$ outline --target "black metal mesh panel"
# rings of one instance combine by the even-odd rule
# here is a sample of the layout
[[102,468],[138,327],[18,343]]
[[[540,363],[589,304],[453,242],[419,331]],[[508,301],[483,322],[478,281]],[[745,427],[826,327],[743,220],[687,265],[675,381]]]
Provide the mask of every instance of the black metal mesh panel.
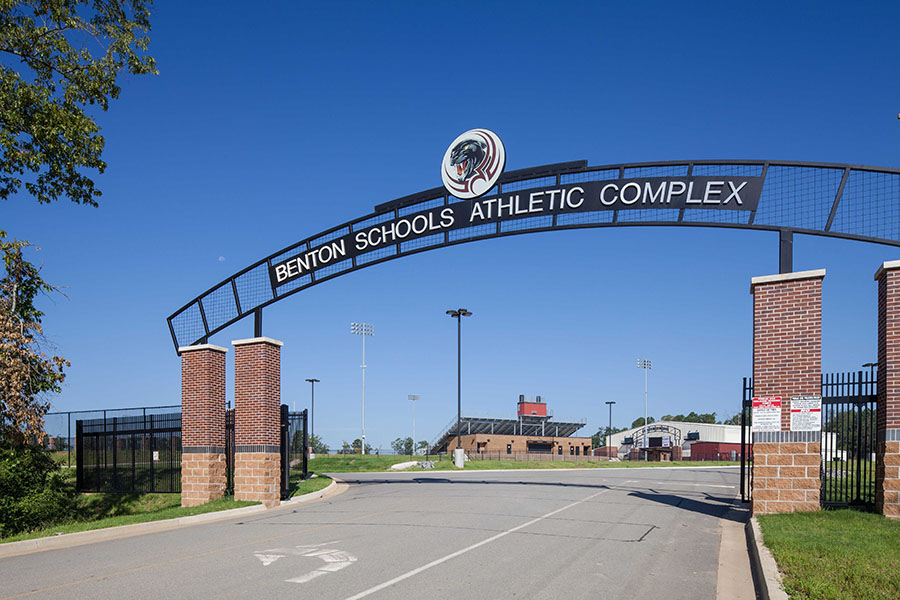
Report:
[[223,284],[202,298],[201,300],[209,329],[211,330],[215,329],[238,316],[238,309],[236,304],[233,290],[230,281]]
[[552,216],[540,216],[536,217],[523,218],[510,221],[501,222],[501,232],[505,232],[518,231],[541,228],[547,228],[552,226]]
[[754,223],[758,225],[771,225],[813,229],[823,229],[827,222],[844,170],[823,168],[769,166]]
[[[488,197],[493,196],[499,193],[498,191],[499,187],[495,185],[481,197]],[[463,201],[465,199],[450,195],[449,202],[452,203]]]
[[394,218],[394,211],[390,211],[360,221],[354,222],[351,226],[352,231],[359,231],[368,227],[379,224]]
[[399,215],[404,216],[432,208],[435,208],[444,205],[444,198],[440,197],[430,201],[422,202],[399,209]]
[[832,226],[831,231],[858,235],[900,240],[900,175],[859,171],[850,171]]
[[537,178],[505,183],[501,187],[502,193],[506,193],[521,190],[539,187],[544,187],[554,185],[556,181],[556,177],[540,177],[542,178]]
[[334,274],[348,269],[352,267],[352,260],[348,259],[319,269],[314,272],[317,280]]
[[685,209],[683,220],[685,222],[716,223],[739,224],[748,224],[751,211],[742,211],[722,209]]
[[602,170],[574,173],[561,175],[560,180],[562,184],[585,182],[592,181],[600,181],[614,179],[618,179],[619,173],[619,169],[606,169]]
[[264,263],[235,278],[235,282],[239,298],[242,311],[245,313],[266,302],[272,299],[272,292],[268,272],[267,265]]
[[402,253],[443,243],[444,239],[444,234],[434,234],[431,235],[401,243],[401,251]]
[[171,323],[179,347],[191,345],[197,340],[205,336],[205,331],[199,306],[199,302],[194,302],[182,311],[172,318]]
[[312,280],[310,275],[303,275],[297,279],[276,287],[276,293],[279,297],[284,295],[291,291],[298,289],[310,284]]
[[682,165],[658,166],[637,167],[625,168],[624,175],[625,178],[644,177],[674,177],[687,175],[688,164]]
[[557,220],[557,225],[574,225],[596,223],[611,223],[613,219],[614,211],[592,211],[590,212],[585,212],[562,214],[558,215]]
[[302,244],[294,248],[284,252],[272,258],[272,264],[276,264],[283,261],[302,254],[306,252],[308,248],[306,244]]
[[356,261],[358,265],[366,264],[389,256],[393,256],[397,254],[396,245],[393,245],[386,247],[357,256]]
[[692,175],[697,176],[722,176],[745,177],[757,177],[762,175],[763,165],[720,164],[695,164],[692,171]]
[[454,241],[492,235],[496,232],[496,224],[485,224],[454,230],[449,232],[449,240]]
[[634,209],[632,210],[620,210],[618,214],[618,222],[677,222],[680,210],[676,209]]
[[314,247],[346,235],[350,233],[349,227],[343,227],[334,231],[310,240],[310,247]]

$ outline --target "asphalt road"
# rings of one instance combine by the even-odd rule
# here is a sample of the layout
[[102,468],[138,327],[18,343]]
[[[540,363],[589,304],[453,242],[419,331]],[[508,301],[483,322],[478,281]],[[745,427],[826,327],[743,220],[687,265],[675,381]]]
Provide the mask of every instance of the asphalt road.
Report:
[[309,597],[317,600],[495,598],[618,598],[715,599],[720,525],[739,490],[737,469],[629,469],[341,474],[350,485],[347,491],[324,501],[249,517],[64,549],[0,559],[0,600],[15,598],[228,598],[243,599]]

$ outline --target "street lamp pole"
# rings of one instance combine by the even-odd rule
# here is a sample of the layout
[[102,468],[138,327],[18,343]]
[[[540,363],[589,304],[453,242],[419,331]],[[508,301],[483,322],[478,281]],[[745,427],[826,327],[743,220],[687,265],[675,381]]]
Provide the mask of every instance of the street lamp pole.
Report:
[[607,457],[611,459],[611,452],[610,448],[611,444],[611,436],[612,434],[611,429],[612,429],[611,425],[612,405],[617,403],[614,401],[607,401],[606,403],[609,407],[609,423],[607,439]]
[[415,403],[420,397],[419,395],[415,394],[408,395],[408,399],[412,401],[412,430],[413,434],[412,441],[412,454],[415,455],[416,454],[415,427]]
[[[647,448],[648,444],[647,429],[648,425],[647,406],[647,376],[648,372],[652,367],[652,361],[648,359],[637,359],[637,367],[644,369],[645,377],[644,400],[645,407],[643,441],[644,447]],[[646,449],[644,453],[645,461],[647,457]]]
[[458,325],[458,398],[457,433],[457,450],[461,449],[461,327],[462,317],[472,316],[471,312],[464,308],[460,308],[456,310],[447,310],[446,313],[453,318],[457,319]]
[[362,426],[361,454],[366,454],[365,418],[365,371],[366,367],[365,360],[365,337],[374,335],[374,326],[371,324],[355,322],[351,324],[351,333],[362,336]]
[[311,400],[310,423],[310,439],[312,439],[314,435],[314,393],[315,383],[320,382],[320,380],[314,378],[310,378],[305,380],[311,383]]

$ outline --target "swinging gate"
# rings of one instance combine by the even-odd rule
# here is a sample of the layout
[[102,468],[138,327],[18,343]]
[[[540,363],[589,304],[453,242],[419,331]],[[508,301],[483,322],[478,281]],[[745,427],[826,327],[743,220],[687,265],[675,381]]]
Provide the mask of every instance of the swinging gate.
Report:
[[[821,503],[823,507],[858,507],[868,510],[875,510],[875,460],[877,436],[876,427],[876,381],[874,368],[868,372],[861,371],[841,373],[823,374],[821,385],[822,405],[821,472]],[[752,437],[750,431],[753,387],[751,378],[743,378],[742,429],[741,495],[744,502],[752,501],[753,474]]]

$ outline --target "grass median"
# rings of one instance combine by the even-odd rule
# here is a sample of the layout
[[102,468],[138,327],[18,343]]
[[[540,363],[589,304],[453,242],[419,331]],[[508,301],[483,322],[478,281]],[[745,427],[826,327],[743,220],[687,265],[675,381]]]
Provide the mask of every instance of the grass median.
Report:
[[900,522],[889,520],[882,516],[850,510],[830,510],[811,513],[798,513],[760,516],[759,521],[765,545],[770,549],[782,573],[785,590],[793,600],[842,600],[850,598],[872,600],[895,600],[900,597]]
[[[512,460],[481,459],[473,458],[465,463],[464,470],[554,469],[669,467],[728,466],[740,465],[740,462],[724,461],[718,462],[696,461],[657,462],[639,461],[617,461],[539,460],[526,460],[522,461]],[[392,465],[408,462],[429,460],[433,462],[435,470],[451,470],[455,468],[452,459],[446,455],[431,456],[363,455],[320,455],[309,461],[309,470],[321,473],[330,472],[334,473],[347,472],[379,472],[388,471]],[[409,470],[422,470],[416,466]]]

